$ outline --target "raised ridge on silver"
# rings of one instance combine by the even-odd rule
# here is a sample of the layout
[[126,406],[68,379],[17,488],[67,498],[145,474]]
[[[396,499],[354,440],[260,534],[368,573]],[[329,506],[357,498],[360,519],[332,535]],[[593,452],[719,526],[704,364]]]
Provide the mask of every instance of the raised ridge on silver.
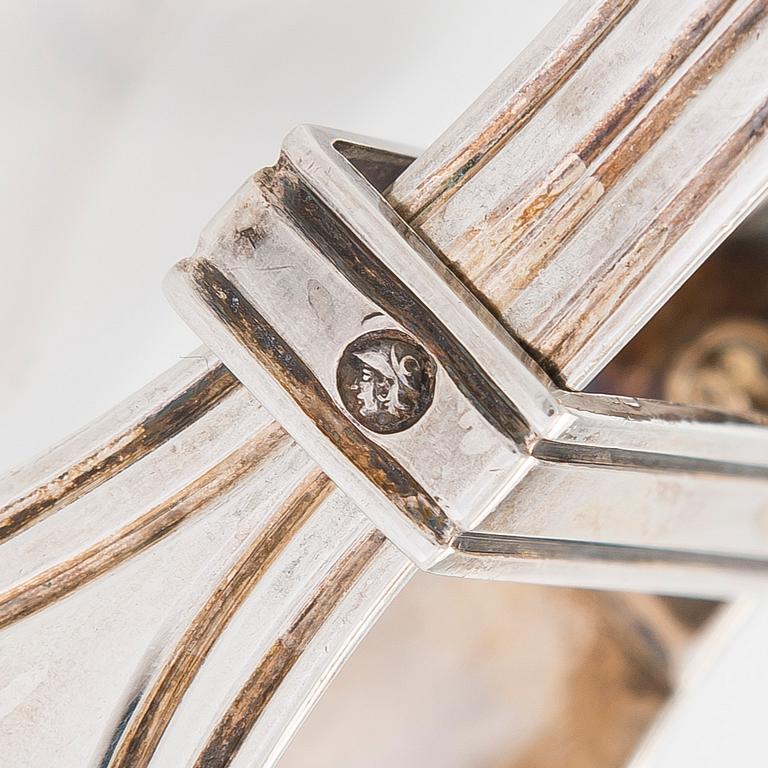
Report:
[[722,597],[751,585],[768,585],[768,537],[760,530],[768,498],[768,430],[764,421],[651,401],[563,392],[477,301],[334,146],[340,141],[376,150],[361,138],[302,126],[288,136],[277,164],[251,177],[204,233],[195,256],[177,265],[167,280],[168,296],[188,323],[373,522],[420,567],[443,573]]

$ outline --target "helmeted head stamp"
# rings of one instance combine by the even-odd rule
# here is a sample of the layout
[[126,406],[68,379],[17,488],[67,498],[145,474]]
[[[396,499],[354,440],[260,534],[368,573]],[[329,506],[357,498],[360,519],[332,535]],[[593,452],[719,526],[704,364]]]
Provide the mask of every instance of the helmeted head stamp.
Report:
[[383,434],[389,434],[405,430],[417,422],[431,405],[434,394],[436,366],[430,355],[406,334],[392,329],[365,333],[349,344],[342,354],[337,370],[337,387],[343,403],[356,420],[372,431]]

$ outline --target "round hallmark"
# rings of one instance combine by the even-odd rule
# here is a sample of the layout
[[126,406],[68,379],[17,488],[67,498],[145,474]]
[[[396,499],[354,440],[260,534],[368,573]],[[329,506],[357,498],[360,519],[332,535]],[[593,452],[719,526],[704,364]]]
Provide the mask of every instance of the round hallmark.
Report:
[[342,354],[337,370],[337,385],[340,396],[346,408],[362,425],[375,432],[385,434],[400,432],[414,425],[424,414],[431,404],[434,396],[436,366],[430,355],[405,334],[394,330],[380,330],[364,334],[349,344]]

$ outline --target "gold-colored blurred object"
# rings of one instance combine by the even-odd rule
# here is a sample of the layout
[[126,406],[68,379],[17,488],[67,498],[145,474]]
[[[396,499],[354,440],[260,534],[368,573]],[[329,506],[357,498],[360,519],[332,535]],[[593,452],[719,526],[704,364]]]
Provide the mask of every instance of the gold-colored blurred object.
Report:
[[665,398],[674,401],[714,407],[737,411],[768,411],[768,323],[749,319],[719,322],[702,333],[680,356],[671,368],[665,382]]
[[696,272],[599,376],[592,385],[595,391],[654,398],[739,412],[768,412],[768,259],[765,254],[768,243],[768,207],[763,207],[750,217]]

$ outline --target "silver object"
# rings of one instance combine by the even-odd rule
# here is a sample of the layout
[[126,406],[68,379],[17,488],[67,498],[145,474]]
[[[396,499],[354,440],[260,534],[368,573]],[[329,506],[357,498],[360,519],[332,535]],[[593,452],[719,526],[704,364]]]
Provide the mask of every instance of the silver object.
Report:
[[720,597],[768,583],[768,541],[763,520],[768,503],[768,432],[765,422],[667,403],[561,391],[442,264],[334,146],[355,145],[375,154],[369,140],[304,126],[287,137],[279,164],[250,178],[205,232],[195,257],[176,266],[166,285],[171,300],[197,333],[358,506],[418,567],[444,574]]
[[[9,710],[3,756],[13,764],[142,766],[271,764],[332,674],[415,567],[318,468],[214,357],[203,351],[92,427],[4,481],[2,587],[3,694]],[[496,312],[506,328],[544,359],[561,383],[581,387],[738,222],[766,190],[765,3],[722,0],[592,2],[577,0],[446,135],[400,175],[409,158],[366,153],[357,142],[344,147],[379,189],[398,211]],[[472,355],[488,354],[478,368],[536,431],[502,438],[461,389],[446,401],[445,348],[407,331],[407,341],[377,316],[333,345],[319,342],[317,322],[302,324],[301,356],[317,355],[324,388],[348,411],[338,425],[352,425],[376,446],[409,445],[449,404],[467,408],[469,431],[452,416],[437,433],[463,442],[439,444],[446,465],[465,471],[452,454],[471,455],[481,472],[440,476],[433,454],[401,455],[400,464],[426,487],[447,521],[442,532],[414,524],[355,469],[341,463],[334,472],[424,567],[513,565],[520,577],[550,582],[663,588],[694,594],[719,594],[762,582],[761,520],[742,505],[748,487],[761,488],[760,431],[750,423],[708,424],[695,412],[697,425],[639,408],[648,419],[636,436],[598,403],[558,392],[506,337],[479,320],[484,312],[440,283],[435,296],[417,294],[455,335],[454,314],[479,328],[477,338],[459,340]],[[625,685],[623,673],[637,669],[635,642],[650,659],[662,700],[674,686],[674,673],[659,646],[683,652],[680,626],[626,612],[630,597],[617,595],[614,609],[595,612],[600,633],[610,612],[623,628],[611,640],[622,655],[616,685],[630,700],[624,722],[648,722],[648,707]],[[647,489],[649,499],[703,487],[703,505],[723,532],[716,542],[683,519],[621,515],[622,491],[595,499],[591,479]],[[433,258],[371,190],[356,187],[341,218],[363,217],[358,234],[377,224],[390,259],[418,256],[398,277],[432,281],[421,260]],[[671,471],[563,465],[536,451],[554,442],[570,448],[568,428],[590,427],[569,437],[594,457],[594,446],[683,457]],[[254,210],[243,210],[237,249],[247,270],[235,279],[252,285],[249,304],[285,294],[261,292],[269,279],[288,276],[282,262],[248,279],[254,244],[273,229],[252,227]],[[505,545],[511,530],[540,549],[480,555],[455,548],[464,529]],[[293,406],[218,323],[211,330],[227,361],[247,357],[242,373],[272,387],[289,420]],[[358,300],[318,280],[303,300],[328,322],[332,306]],[[541,494],[560,473],[569,479],[562,498],[586,502],[580,517],[544,507]],[[307,445],[327,462],[335,447],[311,434]],[[508,498],[532,499],[508,522],[501,514]],[[502,453],[501,473],[484,461],[486,439]],[[606,554],[654,556],[659,563],[605,561]],[[208,241],[210,258],[229,259],[227,235],[222,243]],[[573,668],[581,658],[565,643],[556,651]],[[705,438],[726,435],[727,460]],[[185,290],[186,310],[198,317],[198,296]],[[315,171],[339,180],[320,153]],[[303,245],[295,219],[288,228],[289,243]],[[662,601],[646,597],[648,614],[665,612]],[[522,400],[540,394],[553,413]],[[327,262],[308,252],[313,268],[328,269]],[[309,189],[323,192],[329,180],[317,177]],[[39,712],[56,727],[41,734]],[[626,401],[618,401],[619,415],[635,413]],[[454,494],[447,511],[438,489]],[[479,496],[462,505],[462,487]],[[462,377],[464,389],[484,384]],[[603,500],[611,506],[590,518]],[[739,524],[727,532],[725,515]],[[567,425],[549,422],[559,412]]]

